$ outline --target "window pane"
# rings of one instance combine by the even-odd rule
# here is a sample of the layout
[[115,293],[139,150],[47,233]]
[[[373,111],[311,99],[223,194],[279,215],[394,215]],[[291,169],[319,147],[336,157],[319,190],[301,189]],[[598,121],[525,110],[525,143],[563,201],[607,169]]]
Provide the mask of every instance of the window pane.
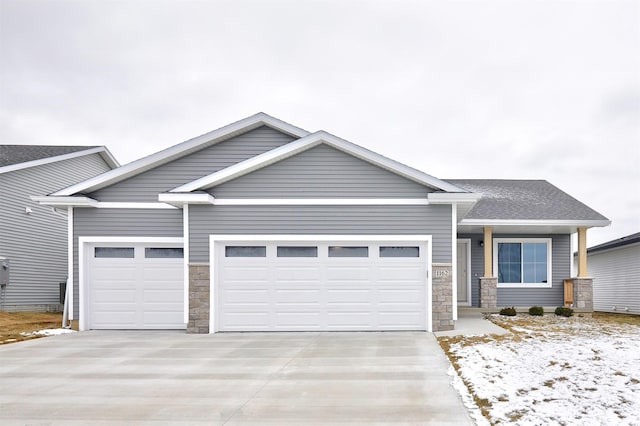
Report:
[[299,247],[294,246],[290,247],[284,246],[277,246],[277,257],[318,257],[318,251],[317,247]]
[[498,243],[498,282],[505,283],[517,283],[521,282],[521,243]]
[[184,258],[183,252],[183,248],[145,248],[145,258]]
[[379,249],[379,257],[419,257],[419,247],[413,247],[391,246],[381,247]]
[[330,246],[328,252],[329,257],[368,257],[368,247],[350,247],[334,246]]
[[524,275],[524,282],[529,283],[547,283],[547,243],[523,243],[523,253],[524,261],[523,265]]
[[134,258],[134,247],[95,247],[94,252],[95,258]]
[[266,246],[225,246],[225,257],[266,257]]

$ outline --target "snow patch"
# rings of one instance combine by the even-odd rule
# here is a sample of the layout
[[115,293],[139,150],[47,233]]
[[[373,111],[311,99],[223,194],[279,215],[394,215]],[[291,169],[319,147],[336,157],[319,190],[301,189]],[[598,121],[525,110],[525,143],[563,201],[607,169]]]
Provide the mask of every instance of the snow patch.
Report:
[[26,336],[36,336],[34,335],[49,336],[60,335],[64,334],[73,333],[76,331],[69,329],[59,328],[57,329],[46,329],[30,332],[25,332],[21,333],[21,335]]
[[499,320],[509,325],[518,334],[501,338],[490,337],[488,341],[450,344],[451,352],[457,359],[460,377],[454,376],[453,385],[459,392],[465,404],[475,404],[462,380],[470,384],[477,398],[487,400],[490,405],[487,409],[492,423],[525,425],[554,424],[609,425],[640,425],[640,352],[637,345],[640,340],[640,326],[606,323],[584,318],[549,318],[524,321],[504,318]]

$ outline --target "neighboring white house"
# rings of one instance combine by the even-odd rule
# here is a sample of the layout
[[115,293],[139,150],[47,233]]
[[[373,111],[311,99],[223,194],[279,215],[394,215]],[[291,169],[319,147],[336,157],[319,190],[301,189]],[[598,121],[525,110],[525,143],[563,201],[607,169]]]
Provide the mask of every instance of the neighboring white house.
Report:
[[589,248],[587,251],[589,276],[593,277],[593,299],[595,311],[640,314],[640,232]]
[[36,195],[44,195],[111,170],[119,165],[108,150],[102,146],[4,145],[0,145],[0,310],[13,311],[35,310],[40,311],[60,310],[60,283],[65,282],[68,274],[67,262],[68,220],[65,211],[56,210],[57,214],[53,214],[50,207],[42,206],[32,201],[30,197]]

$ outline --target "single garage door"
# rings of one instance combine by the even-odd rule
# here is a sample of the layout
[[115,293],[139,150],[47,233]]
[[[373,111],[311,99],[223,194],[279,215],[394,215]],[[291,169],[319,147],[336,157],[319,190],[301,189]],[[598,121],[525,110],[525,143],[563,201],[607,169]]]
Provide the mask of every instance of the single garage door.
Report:
[[223,331],[397,330],[426,330],[427,301],[427,244],[412,242],[382,243],[359,242],[311,243],[266,242],[262,243],[216,243],[217,270],[216,281],[217,330]]
[[159,244],[131,244],[123,243],[98,244],[88,246],[88,287],[89,329],[185,329],[184,323],[183,250],[182,246],[171,246]]

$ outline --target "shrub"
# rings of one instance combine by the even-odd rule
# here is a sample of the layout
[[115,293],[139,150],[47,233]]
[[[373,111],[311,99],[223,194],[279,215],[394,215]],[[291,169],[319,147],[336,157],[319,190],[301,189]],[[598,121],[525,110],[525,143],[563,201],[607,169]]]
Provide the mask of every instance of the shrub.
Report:
[[505,307],[500,310],[500,315],[509,316],[516,316],[516,312],[517,314],[515,307]]
[[573,316],[574,312],[573,309],[566,307],[557,307],[555,310],[555,315],[567,317],[569,317]]
[[530,308],[529,309],[529,314],[533,316],[542,316],[544,315],[544,311],[543,307],[538,306],[534,306]]

